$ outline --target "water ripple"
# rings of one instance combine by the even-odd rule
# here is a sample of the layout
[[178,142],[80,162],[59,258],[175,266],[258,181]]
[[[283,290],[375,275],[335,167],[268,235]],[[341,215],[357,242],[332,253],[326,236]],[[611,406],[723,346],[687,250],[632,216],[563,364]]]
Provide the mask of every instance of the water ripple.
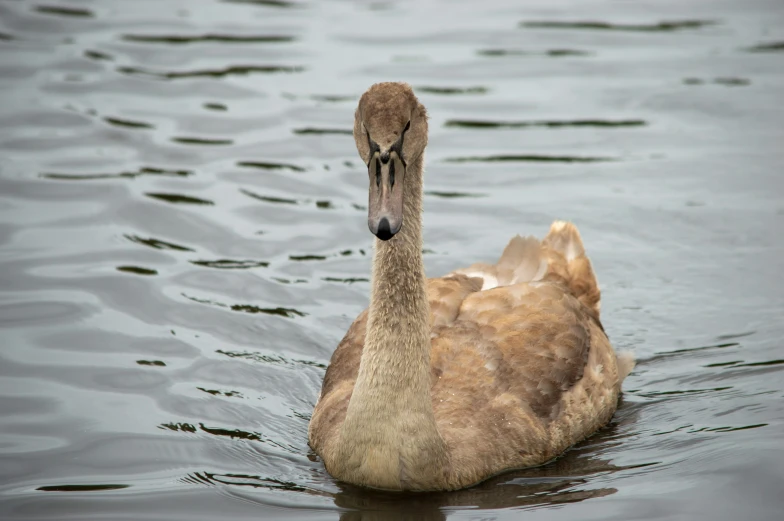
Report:
[[321,128],[305,127],[307,128],[294,129],[293,132],[294,134],[303,135],[325,135],[329,134],[346,135],[353,135],[353,131],[349,129],[329,129]]
[[244,76],[256,74],[296,73],[304,71],[304,67],[296,66],[272,65],[263,66],[250,65],[246,66],[230,66],[220,69],[208,69],[185,71],[156,71],[139,67],[124,66],[117,69],[120,73],[131,75],[137,75],[170,80],[196,78],[202,77],[207,78],[221,78],[229,76]]
[[40,174],[41,177],[58,180],[76,181],[104,179],[119,179],[126,178],[133,179],[142,176],[181,177],[188,177],[194,173],[189,170],[176,170],[151,167],[141,167],[135,171],[130,172],[78,174],[66,173],[44,172]]
[[151,276],[159,274],[156,270],[137,266],[132,266],[126,265],[124,266],[117,266],[117,271],[130,273],[138,275],[147,276]]
[[155,127],[148,123],[140,121],[136,121],[118,118],[108,117],[103,117],[104,121],[114,126],[123,128],[146,129],[151,129]]
[[520,23],[520,27],[533,28],[558,29],[581,29],[611,31],[654,32],[670,32],[689,29],[696,29],[719,24],[714,20],[684,20],[662,21],[656,23],[644,24],[622,24],[597,21],[577,21],[573,22],[561,21],[525,21]]
[[213,473],[204,471],[190,474],[183,480],[209,485],[219,485],[242,486],[275,490],[284,490],[298,492],[303,492],[309,489],[295,483],[272,478],[264,478],[256,475],[234,474],[227,474]]
[[496,48],[492,49],[486,49],[478,50],[477,54],[481,56],[493,57],[514,56],[537,56],[560,57],[577,57],[594,56],[593,52],[574,49],[551,49],[541,52],[533,52],[516,49],[501,49]]
[[746,50],[749,52],[759,53],[778,52],[784,52],[784,41],[778,41],[772,42],[761,43],[747,48]]
[[267,7],[288,8],[295,7],[299,5],[298,3],[287,0],[219,0],[225,3],[246,4],[262,6]]
[[278,306],[276,307],[264,307],[248,304],[225,304],[214,300],[198,298],[182,293],[182,296],[191,301],[227,309],[239,312],[253,314],[263,314],[279,316],[287,318],[302,317],[307,316],[307,314],[296,309]]
[[484,162],[535,162],[576,163],[589,163],[617,161],[617,159],[609,157],[583,156],[551,155],[534,154],[516,155],[512,154],[508,155],[476,156],[446,158],[445,161],[455,163]]
[[170,242],[154,238],[145,238],[134,235],[127,234],[123,236],[130,241],[155,249],[179,251],[188,252],[196,251],[191,248],[185,246]]
[[279,43],[290,42],[295,40],[294,36],[274,35],[240,35],[218,34],[207,34],[191,36],[175,35],[154,35],[126,34],[122,36],[123,40],[141,43],[166,44],[185,44],[211,42],[222,43]]
[[182,144],[189,145],[204,146],[202,145],[214,146],[230,145],[234,142],[229,139],[194,137],[172,137],[171,141]]
[[465,87],[448,87],[426,86],[419,86],[414,89],[421,93],[441,95],[454,95],[477,94],[486,94],[489,90],[485,87],[481,86]]
[[145,195],[151,198],[175,204],[200,205],[214,205],[214,202],[208,200],[180,194],[170,193],[147,192]]
[[39,487],[35,490],[49,492],[95,492],[115,490],[130,488],[132,485],[122,484],[64,484],[60,485],[48,485]]
[[43,5],[39,5],[34,8],[35,11],[40,13],[66,17],[85,18],[90,18],[94,17],[94,13],[88,9],[82,8],[61,6]]
[[157,360],[138,360],[135,362],[139,365],[146,366],[150,366],[165,367],[166,365],[163,361]]
[[307,169],[296,165],[284,163],[252,161],[241,161],[236,164],[241,167],[262,169],[263,170],[277,170],[281,169],[290,170],[296,172],[303,172]]
[[268,267],[270,263],[265,261],[243,260],[219,259],[217,260],[191,260],[189,262],[195,265],[212,268],[221,269],[248,269],[260,267]]
[[530,128],[534,127],[555,128],[579,127],[617,128],[622,127],[639,127],[647,125],[646,121],[639,119],[611,120],[597,119],[567,120],[511,121],[466,120],[454,119],[446,120],[445,127],[454,127],[476,129],[511,128]]

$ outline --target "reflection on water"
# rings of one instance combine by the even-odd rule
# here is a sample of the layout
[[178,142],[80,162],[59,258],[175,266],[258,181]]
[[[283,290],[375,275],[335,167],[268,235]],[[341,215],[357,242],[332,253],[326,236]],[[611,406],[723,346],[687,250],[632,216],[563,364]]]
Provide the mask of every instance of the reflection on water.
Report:
[[[618,467],[605,460],[591,456],[589,450],[577,448],[558,460],[542,467],[508,473],[488,480],[470,489],[447,493],[399,494],[359,490],[351,485],[339,484],[340,491],[335,496],[335,505],[350,510],[341,514],[340,520],[386,520],[396,519],[429,520],[442,520],[447,518],[447,512],[462,508],[469,508],[473,510],[500,509],[511,509],[581,502],[588,499],[604,497],[616,493],[617,489],[610,487],[596,487],[589,484],[591,476],[605,476],[618,471],[643,467],[652,464],[643,464],[624,467]],[[609,433],[613,430],[609,428],[602,432],[592,443],[597,443]]]
[[[551,519],[779,519],[782,454],[782,282],[778,260],[784,250],[782,188],[784,5],[774,2],[565,2],[476,2],[225,0],[181,1],[16,0],[0,2],[0,482],[0,517],[10,519],[219,519],[519,519],[530,514]],[[639,360],[612,424],[548,465],[499,475],[468,490],[433,494],[392,494],[335,483],[307,445],[307,426],[331,352],[368,298],[372,242],[366,226],[367,174],[350,137],[356,101],[370,83],[402,79],[412,84],[431,115],[425,197],[425,263],[430,276],[496,257],[512,234],[542,234],[554,218],[578,223],[602,285],[604,322],[615,346],[634,351]]]
[[[592,478],[607,478],[617,472],[642,475],[651,471],[660,462],[650,462],[619,466],[599,454],[609,446],[619,445],[625,436],[619,423],[630,423],[636,414],[628,409],[622,418],[616,418],[610,425],[588,441],[580,444],[561,458],[538,468],[513,471],[487,480],[469,489],[445,493],[395,493],[363,489],[343,483],[336,483],[337,491],[328,493],[318,488],[311,488],[291,482],[282,482],[256,475],[222,474],[197,472],[187,478],[188,482],[212,485],[221,484],[229,486],[271,490],[280,489],[299,492],[309,496],[332,498],[336,507],[342,510],[339,519],[344,520],[375,520],[408,519],[420,521],[446,519],[449,512],[467,508],[476,513],[486,510],[528,508],[578,503],[588,499],[606,497],[617,492],[616,488],[591,484]],[[255,434],[231,432],[227,435],[247,438]],[[183,428],[179,426],[164,426],[174,430]]]

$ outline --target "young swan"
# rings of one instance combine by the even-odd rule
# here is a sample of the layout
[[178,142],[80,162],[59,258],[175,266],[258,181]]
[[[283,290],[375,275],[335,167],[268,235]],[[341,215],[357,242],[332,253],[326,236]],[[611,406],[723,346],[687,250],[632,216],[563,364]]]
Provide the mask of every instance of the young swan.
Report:
[[422,204],[423,154],[427,141],[427,113],[407,84],[379,82],[362,95],[355,115],[354,136],[360,157],[369,166],[369,228],[376,236],[369,309],[359,315],[333,354],[309,428],[309,441],[333,477],[357,485],[390,490],[452,490],[472,485],[502,471],[545,463],[607,423],[616,409],[622,381],[634,366],[631,356],[617,357],[599,321],[599,289],[576,226],[556,220],[544,240],[514,236],[495,265],[477,264],[440,278],[426,279],[422,257]]

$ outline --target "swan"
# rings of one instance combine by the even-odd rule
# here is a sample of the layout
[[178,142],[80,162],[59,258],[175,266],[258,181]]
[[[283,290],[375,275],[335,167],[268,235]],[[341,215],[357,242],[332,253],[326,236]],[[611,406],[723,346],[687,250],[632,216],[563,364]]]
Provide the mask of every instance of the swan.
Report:
[[556,220],[544,240],[514,236],[495,265],[475,264],[440,278],[426,279],[422,255],[423,157],[428,138],[427,111],[406,83],[376,83],[361,96],[355,115],[353,134],[360,157],[368,167],[369,183],[368,227],[376,235],[369,307],[357,317],[333,354],[308,429],[309,443],[334,478],[356,485],[387,490],[453,490],[468,487],[501,472],[546,463],[609,422],[616,409],[623,379],[633,369],[634,358],[628,353],[616,354],[599,320],[600,292],[576,226]]

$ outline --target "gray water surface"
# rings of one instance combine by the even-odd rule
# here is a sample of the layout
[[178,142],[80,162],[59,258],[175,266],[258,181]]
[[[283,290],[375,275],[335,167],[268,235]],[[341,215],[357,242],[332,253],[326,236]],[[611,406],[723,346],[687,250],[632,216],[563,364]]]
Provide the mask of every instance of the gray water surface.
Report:
[[[784,505],[784,350],[784,2],[772,0],[601,0],[461,1],[135,0],[0,0],[0,515],[3,519],[200,520],[222,519],[385,520],[779,519]],[[367,177],[350,135],[357,98],[370,84],[390,79],[410,82],[431,114],[425,198],[425,264],[431,277],[477,261],[493,261],[514,233],[544,235],[553,219],[570,219],[579,226],[603,288],[602,319],[615,346],[633,351],[640,362],[626,382],[621,406],[609,426],[547,466],[501,475],[469,490],[443,494],[395,495],[358,489],[333,481],[307,445],[307,425],[329,357],[351,321],[367,305],[372,238],[366,227]]]

